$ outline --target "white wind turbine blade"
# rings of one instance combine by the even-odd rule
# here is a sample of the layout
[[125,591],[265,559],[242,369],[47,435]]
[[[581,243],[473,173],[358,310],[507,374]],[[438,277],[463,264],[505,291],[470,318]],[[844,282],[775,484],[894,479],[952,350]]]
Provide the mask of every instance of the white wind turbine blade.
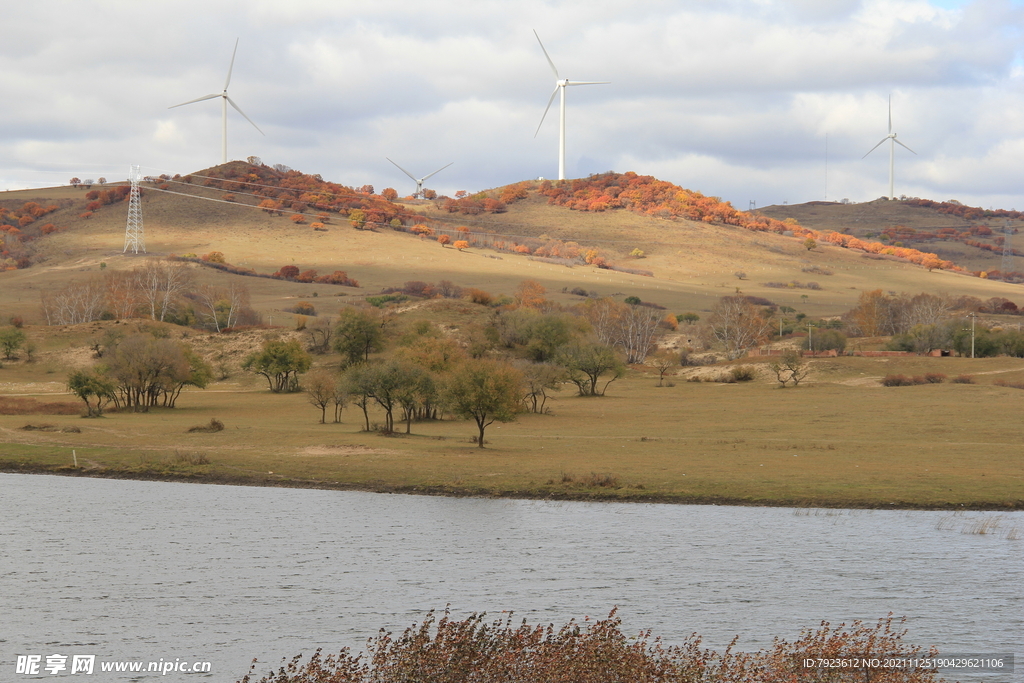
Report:
[[224,92],[226,93],[230,82],[233,69],[233,65],[237,51],[239,39],[236,37],[236,44],[234,48],[224,88]]
[[559,79],[559,75],[557,69],[554,64],[543,45],[535,29],[533,31],[545,55],[545,56],[555,75],[557,80]]
[[175,105],[168,107],[169,109],[178,107],[193,103],[207,100],[222,97],[222,92],[217,94],[212,94],[208,95]]
[[594,82],[572,81],[566,81],[565,84],[569,86],[580,85],[605,84],[609,84],[612,82]]
[[387,160],[397,167],[411,179],[415,182],[419,182],[420,181],[410,173],[395,162],[389,158],[385,157]]
[[246,115],[230,97],[225,94],[224,97],[230,105],[257,129],[261,134],[265,135],[261,129]]
[[882,139],[882,140],[869,150],[869,152],[865,154],[862,158],[863,159],[880,146],[886,141],[890,139],[890,138],[891,137],[887,136],[886,137]]
[[549,110],[551,105],[561,86],[557,85],[550,97],[541,119],[534,136],[536,138]]
[[916,155],[916,152],[915,152],[903,143],[898,140],[895,136],[892,137],[893,141]]
[[450,163],[420,179],[419,178],[419,182],[421,183],[453,164],[455,162],[450,162]]

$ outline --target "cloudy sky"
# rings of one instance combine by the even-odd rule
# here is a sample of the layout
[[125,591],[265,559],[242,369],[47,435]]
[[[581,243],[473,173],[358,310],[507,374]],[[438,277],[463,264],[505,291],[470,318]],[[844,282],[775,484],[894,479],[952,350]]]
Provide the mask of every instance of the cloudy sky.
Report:
[[266,135],[229,108],[228,157],[237,160],[252,155],[349,185],[414,191],[414,184],[385,159],[389,156],[418,177],[455,162],[426,183],[443,194],[484,189],[534,177],[557,177],[557,99],[539,132],[534,135],[556,80],[532,32],[536,29],[563,78],[612,82],[567,90],[567,176],[574,177],[610,170],[648,174],[731,201],[738,208],[824,199],[866,201],[888,193],[888,143],[861,159],[887,132],[887,98],[891,95],[894,130],[916,155],[896,147],[896,194],[1024,210],[1024,2],[1020,0],[746,0],[542,1],[280,0],[143,2],[38,0],[5,6],[0,54],[0,190],[66,184],[70,176],[124,179],[131,164],[140,164],[145,174],[192,172],[221,162],[221,100],[168,107],[222,90],[236,38],[240,39],[229,94]]

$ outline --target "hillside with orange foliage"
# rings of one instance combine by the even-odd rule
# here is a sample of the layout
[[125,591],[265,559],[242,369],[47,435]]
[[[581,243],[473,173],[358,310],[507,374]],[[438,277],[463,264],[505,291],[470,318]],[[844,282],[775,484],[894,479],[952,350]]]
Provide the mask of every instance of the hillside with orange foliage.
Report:
[[770,232],[793,235],[867,253],[891,256],[932,269],[959,270],[953,262],[939,258],[936,254],[905,247],[892,246],[833,231],[820,231],[806,228],[791,220],[783,221],[761,215],[738,211],[728,202],[679,187],[668,182],[630,172],[625,174],[607,173],[557,184],[547,181],[541,182],[538,192],[548,197],[550,203],[574,210],[597,212],[624,209],[649,216],[667,219],[684,219],[712,224],[734,225],[755,232]]

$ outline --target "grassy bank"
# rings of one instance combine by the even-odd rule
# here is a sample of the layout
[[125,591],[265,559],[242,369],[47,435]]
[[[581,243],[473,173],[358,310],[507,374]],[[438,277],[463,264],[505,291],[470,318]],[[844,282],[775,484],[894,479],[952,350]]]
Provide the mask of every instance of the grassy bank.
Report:
[[[58,415],[0,415],[0,470],[221,483],[534,498],[836,507],[1024,509],[1024,441],[1019,419],[1023,390],[993,385],[994,379],[1021,380],[1018,359],[901,359],[899,366],[888,359],[845,358],[816,361],[815,382],[780,391],[766,378],[743,384],[692,383],[677,377],[675,386],[657,387],[655,379],[636,373],[611,385],[605,397],[580,399],[564,389],[549,402],[552,415],[521,415],[516,423],[491,425],[484,450],[469,441],[475,430],[470,423],[450,420],[413,423],[412,434],[389,437],[361,431],[362,413],[346,408],[341,424],[318,424],[319,414],[301,395],[271,395],[247,379],[184,394],[176,410],[157,409],[147,414],[114,413],[97,420]],[[978,383],[881,388],[876,380],[889,372],[917,374],[930,369],[954,375],[973,371]],[[187,433],[188,428],[206,423],[214,417],[227,427],[218,433]],[[23,430],[26,425],[49,426],[49,430]]]

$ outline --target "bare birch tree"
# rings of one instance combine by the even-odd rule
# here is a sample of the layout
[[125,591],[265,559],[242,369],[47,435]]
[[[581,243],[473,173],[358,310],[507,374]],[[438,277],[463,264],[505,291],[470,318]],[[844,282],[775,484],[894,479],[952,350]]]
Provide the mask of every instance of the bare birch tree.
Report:
[[54,294],[42,293],[41,298],[42,310],[48,325],[70,325],[93,321],[100,318],[106,296],[106,291],[102,277],[93,277],[83,283],[73,281]]

